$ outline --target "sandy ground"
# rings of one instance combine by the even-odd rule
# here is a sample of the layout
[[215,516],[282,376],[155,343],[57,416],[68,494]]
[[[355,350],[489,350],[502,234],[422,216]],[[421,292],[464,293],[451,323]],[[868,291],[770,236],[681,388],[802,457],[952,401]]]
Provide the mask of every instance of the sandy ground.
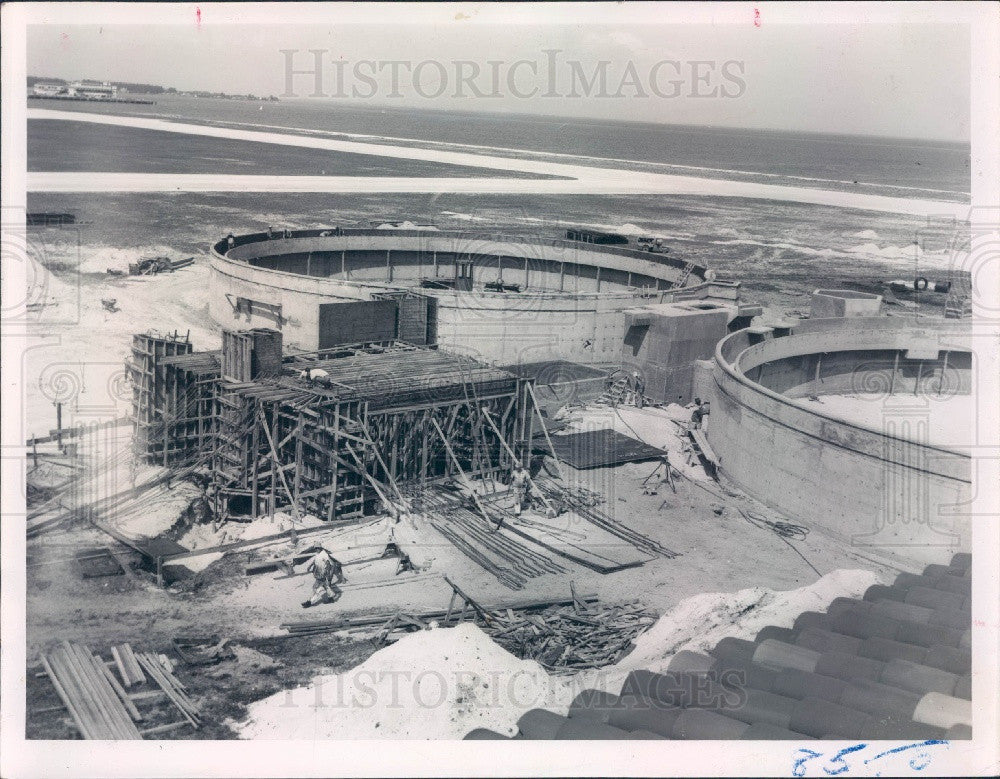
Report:
[[969,209],[965,204],[750,182],[644,172],[503,157],[448,150],[372,143],[166,121],[152,118],[115,116],[30,108],[28,119],[60,119],[231,139],[400,158],[565,177],[557,180],[534,180],[491,178],[417,178],[294,176],[256,176],[193,174],[56,173],[38,172],[28,173],[28,190],[36,192],[101,192],[108,191],[153,192],[183,191],[212,192],[252,190],[274,192],[461,192],[577,194],[689,194],[779,200],[884,212],[964,218]]

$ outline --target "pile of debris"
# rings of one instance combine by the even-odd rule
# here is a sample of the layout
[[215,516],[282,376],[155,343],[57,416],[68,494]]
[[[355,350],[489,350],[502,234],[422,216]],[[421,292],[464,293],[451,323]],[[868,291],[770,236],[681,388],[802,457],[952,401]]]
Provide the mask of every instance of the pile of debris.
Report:
[[574,673],[580,670],[602,667],[616,663],[634,648],[634,640],[655,623],[659,615],[635,602],[603,607],[594,594],[579,596],[571,585],[572,597],[523,603],[507,607],[483,607],[445,576],[454,593],[448,608],[415,614],[396,612],[386,619],[385,615],[340,619],[301,621],[280,625],[291,636],[307,636],[336,631],[367,632],[377,629],[372,639],[376,646],[393,642],[412,632],[439,627],[451,627],[466,622],[467,616],[498,644],[519,658],[535,660],[552,673]]
[[169,257],[161,256],[143,258],[134,263],[129,263],[127,273],[119,269],[107,268],[107,275],[122,276],[126,275],[137,276],[155,275],[164,272],[171,272],[190,265],[194,263],[195,257],[190,257],[173,261]]
[[633,649],[635,638],[654,624],[658,615],[636,602],[608,607],[593,603],[583,610],[577,602],[573,606],[549,607],[539,613],[515,612],[507,610],[505,620],[487,628],[486,632],[499,644],[521,659],[534,659],[549,671],[566,672],[602,667],[615,664]]

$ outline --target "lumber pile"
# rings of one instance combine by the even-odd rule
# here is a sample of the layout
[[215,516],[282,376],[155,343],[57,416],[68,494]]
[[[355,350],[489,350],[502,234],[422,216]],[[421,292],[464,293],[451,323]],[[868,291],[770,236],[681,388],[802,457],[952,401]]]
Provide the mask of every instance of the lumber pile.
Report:
[[195,258],[191,257],[175,260],[162,256],[143,258],[134,263],[130,263],[128,267],[128,274],[135,276],[155,275],[164,272],[170,272],[190,265],[194,263]]
[[111,647],[112,656],[116,665],[124,687],[127,688],[144,683],[147,679],[129,643]]
[[136,708],[103,661],[98,658],[86,647],[63,641],[59,646],[42,657],[43,666],[56,691],[84,739],[113,740],[141,739],[142,735],[133,721],[141,718]]
[[550,671],[565,672],[602,667],[616,663],[632,649],[634,639],[656,622],[656,614],[635,603],[612,606],[593,605],[584,611],[577,602],[574,606],[549,607],[537,614],[519,613],[509,610],[498,618],[496,626],[487,626],[486,631],[500,645],[522,659],[534,659]]
[[166,668],[156,656],[150,653],[135,653],[135,657],[140,665],[167,696],[187,721],[196,729],[200,727],[200,709],[187,695],[185,686],[173,675],[172,671]]
[[[68,711],[77,730],[84,739],[138,739],[171,731],[189,725],[197,729],[200,725],[199,708],[188,696],[184,684],[174,676],[167,660],[150,653],[137,653],[126,643],[111,647],[113,661],[107,662],[86,647],[63,641],[58,647],[42,655],[43,674],[49,678],[62,704],[43,711],[55,711],[63,708]],[[145,719],[135,702],[160,699],[164,696],[173,703],[183,716],[181,720],[139,730],[135,723]],[[137,686],[146,684],[148,680],[150,690],[134,691]],[[112,669],[122,678],[120,683]]]

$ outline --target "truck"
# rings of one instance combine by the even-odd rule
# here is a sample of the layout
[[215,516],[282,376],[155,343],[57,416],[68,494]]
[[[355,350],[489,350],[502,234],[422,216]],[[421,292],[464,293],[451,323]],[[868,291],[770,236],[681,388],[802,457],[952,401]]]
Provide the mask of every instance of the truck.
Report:
[[639,249],[643,251],[658,253],[669,253],[669,248],[664,245],[664,240],[662,237],[650,236],[639,236],[636,240]]

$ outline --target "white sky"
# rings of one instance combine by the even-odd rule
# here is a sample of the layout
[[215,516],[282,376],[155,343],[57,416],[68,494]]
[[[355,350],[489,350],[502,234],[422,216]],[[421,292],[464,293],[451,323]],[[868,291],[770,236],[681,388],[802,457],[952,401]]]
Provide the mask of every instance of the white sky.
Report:
[[[413,79],[403,71],[403,97],[391,98],[388,67],[380,73],[378,94],[366,102],[429,108],[498,111],[658,122],[960,140],[968,140],[970,108],[970,61],[969,26],[958,24],[760,24],[673,24],[664,12],[664,23],[606,25],[595,22],[531,24],[478,20],[476,24],[423,19],[400,25],[391,10],[381,15],[388,22],[339,21],[339,8],[331,7],[315,25],[213,23],[213,6],[206,6],[200,23],[152,26],[47,24],[28,27],[27,73],[38,76],[146,82],[183,89],[281,95],[285,88],[285,59],[280,49],[297,49],[296,67],[312,66],[309,48],[327,51],[324,90],[334,91],[333,59],[345,59],[347,90],[358,83],[350,71],[359,60],[439,60],[453,73],[453,59],[476,61],[484,72],[477,82],[490,91],[487,60],[501,60],[504,75],[512,62],[526,58],[538,63],[540,75],[534,79],[522,69],[518,82],[522,89],[546,87],[543,49],[559,49],[561,93],[569,92],[568,60],[579,60],[588,75],[599,60],[609,60],[610,91],[615,92],[630,60],[646,84],[653,64],[664,59],[680,61],[685,82],[678,97],[635,97],[636,89],[626,86],[623,98],[576,97],[519,99],[506,93],[500,98],[452,97],[453,88],[435,100],[421,97],[408,88]],[[722,62],[733,60],[744,62],[745,91],[736,99],[692,97],[691,60],[715,62],[701,70],[713,72],[702,91],[718,86],[735,92],[737,83],[721,79]],[[312,92],[312,78],[296,77],[296,90],[305,96]],[[421,76],[426,89],[434,90],[438,79],[430,68]],[[661,92],[670,89],[665,80],[677,77],[672,69],[660,70]]]

